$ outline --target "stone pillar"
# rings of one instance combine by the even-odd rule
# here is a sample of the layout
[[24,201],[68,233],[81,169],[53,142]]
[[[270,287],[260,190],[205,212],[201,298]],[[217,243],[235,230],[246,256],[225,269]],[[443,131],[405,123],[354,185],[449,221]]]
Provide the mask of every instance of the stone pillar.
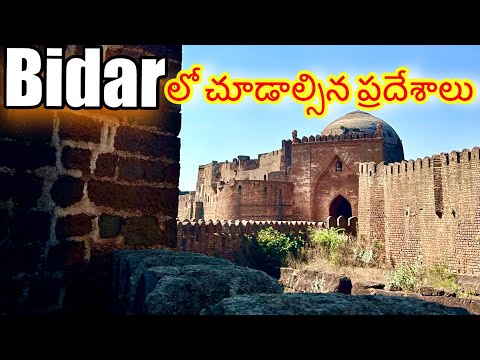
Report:
[[[42,109],[26,110],[4,110],[2,92],[0,97],[0,311],[75,309],[81,304],[90,310],[99,310],[101,305],[108,305],[108,293],[101,293],[109,287],[110,256],[112,249],[176,247],[176,218],[178,206],[178,193],[181,119],[180,106],[168,103],[163,94],[163,88],[168,79],[161,79],[160,84],[160,110],[113,111],[107,110],[54,111]],[[104,56],[127,55],[137,59],[141,56],[167,56],[169,78],[175,77],[181,68],[182,46],[104,45]],[[78,46],[68,46],[67,56],[79,54],[83,49]],[[3,59],[0,59],[0,84],[3,84]]]

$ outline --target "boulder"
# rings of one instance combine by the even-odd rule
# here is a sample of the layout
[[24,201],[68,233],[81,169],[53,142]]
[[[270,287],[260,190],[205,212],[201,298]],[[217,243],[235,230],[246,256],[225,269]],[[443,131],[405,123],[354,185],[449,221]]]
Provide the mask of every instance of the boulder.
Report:
[[201,315],[469,315],[468,310],[444,306],[436,303],[424,301],[416,298],[392,296],[394,297],[362,295],[355,296],[342,294],[321,294],[304,293],[300,294],[266,294],[244,295],[227,298],[215,305],[201,311]]
[[351,279],[343,274],[326,272],[314,270],[300,270],[288,268],[281,268],[280,282],[285,288],[285,292],[301,292],[324,293],[337,293],[351,294],[352,284]]
[[282,289],[277,280],[261,271],[238,266],[198,265],[189,265],[178,267],[155,267],[147,269],[140,279],[135,299],[134,313],[157,315],[198,315],[202,309],[215,304],[227,297],[245,294],[266,293],[282,293]]
[[390,291],[396,292],[397,291],[403,291],[402,287],[399,286],[394,284],[390,284],[387,286],[387,290]]
[[371,294],[371,290],[382,290],[385,288],[385,284],[378,282],[366,282],[364,283],[360,282],[357,282],[353,283],[351,294],[356,295],[366,295]]
[[456,294],[452,292],[447,291],[443,289],[429,286],[422,286],[419,290],[420,294],[424,296],[439,296],[456,297]]
[[220,266],[233,266],[233,264],[227,260],[222,258],[210,257],[203,254],[194,253],[178,252],[167,250],[158,250],[153,249],[149,250],[122,250],[114,251],[112,255],[113,285],[114,300],[119,304],[121,309],[125,310],[130,307],[130,303],[134,298],[138,281],[144,271],[150,267],[159,266],[180,266],[194,264],[216,264]]
[[234,266],[232,263],[225,259],[194,253],[168,252],[159,254],[149,255],[143,258],[137,265],[131,274],[127,286],[127,290],[129,298],[128,300],[130,305],[133,305],[136,295],[138,284],[142,276],[148,269],[161,266],[162,267],[177,267],[189,265],[214,265],[218,267]]

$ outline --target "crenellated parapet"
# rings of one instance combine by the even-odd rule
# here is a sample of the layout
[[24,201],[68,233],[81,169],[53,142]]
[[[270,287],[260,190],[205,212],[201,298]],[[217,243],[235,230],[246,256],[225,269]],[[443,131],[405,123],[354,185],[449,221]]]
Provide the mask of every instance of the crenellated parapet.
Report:
[[300,138],[296,136],[293,136],[292,143],[296,145],[299,144],[314,143],[337,142],[353,141],[375,139],[382,139],[383,137],[382,132],[378,133],[352,132],[347,133],[349,134],[331,135],[321,135],[319,134],[315,136],[312,135],[308,137],[304,136]]
[[177,250],[182,251],[203,253],[208,255],[222,257],[226,258],[236,263],[246,265],[246,260],[244,252],[246,237],[248,235],[254,235],[263,229],[272,228],[286,234],[290,234],[296,236],[301,236],[305,241],[307,238],[307,231],[310,229],[324,229],[332,227],[340,227],[344,228],[349,232],[356,232],[357,217],[352,217],[348,219],[341,216],[336,219],[331,217],[327,218],[325,222],[289,221],[265,221],[243,220],[205,220],[187,219],[183,220],[177,219]]
[[369,241],[382,241],[385,246],[386,256],[389,262],[414,264],[420,262],[427,266],[433,266],[437,264],[447,264],[452,271],[472,275],[480,275],[480,147],[458,151],[453,151],[437,154],[420,159],[389,163],[362,162],[358,164],[359,180],[359,230]]
[[464,164],[480,163],[480,147],[475,147],[472,149],[464,149],[460,152],[455,150],[448,153],[435,154],[429,157],[425,157],[422,159],[418,158],[415,160],[407,160],[386,164],[382,162],[378,164],[371,162],[364,162],[359,164],[359,172],[360,176],[372,176],[382,171],[385,176],[396,175],[403,175],[410,174],[416,171],[427,170],[433,168],[455,167]]

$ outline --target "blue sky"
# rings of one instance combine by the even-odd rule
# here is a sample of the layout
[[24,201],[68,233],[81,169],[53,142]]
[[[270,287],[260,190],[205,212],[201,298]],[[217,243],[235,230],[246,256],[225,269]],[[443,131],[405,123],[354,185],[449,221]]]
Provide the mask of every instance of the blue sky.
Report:
[[[181,163],[180,191],[195,190],[198,166],[215,160],[220,161],[230,160],[239,155],[248,155],[255,159],[258,154],[280,149],[282,139],[291,139],[291,130],[297,129],[299,137],[315,135],[321,132],[326,125],[344,114],[356,110],[354,100],[345,105],[333,104],[329,106],[327,115],[320,119],[303,117],[303,106],[286,98],[278,105],[259,105],[249,98],[237,105],[211,105],[204,102],[201,90],[210,75],[229,72],[232,77],[255,78],[287,78],[293,80],[300,70],[310,70],[320,79],[324,80],[330,74],[337,75],[344,70],[350,77],[350,84],[356,83],[354,79],[358,74],[393,72],[400,66],[407,66],[410,70],[409,77],[433,78],[438,80],[446,78],[472,79],[478,89],[480,85],[480,46],[401,46],[397,45],[381,46],[322,46],[262,46],[246,46],[230,45],[202,46],[183,46],[183,69],[189,69],[192,64],[204,65],[204,81],[201,86],[196,86],[193,98],[182,106]],[[480,98],[478,94],[475,101],[467,105],[446,105],[433,96],[426,104],[418,105],[410,101],[404,105],[387,105],[370,113],[385,120],[396,130],[403,142],[406,159],[414,159],[442,152],[480,146]]]

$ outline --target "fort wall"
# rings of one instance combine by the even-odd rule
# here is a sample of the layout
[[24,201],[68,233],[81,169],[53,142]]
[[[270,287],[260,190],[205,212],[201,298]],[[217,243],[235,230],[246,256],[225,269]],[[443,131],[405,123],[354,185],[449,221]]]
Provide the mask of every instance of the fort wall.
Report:
[[453,270],[461,274],[480,275],[480,148],[476,147],[471,150],[455,151],[421,159],[405,161],[386,165],[378,164],[375,172],[371,164],[359,164],[360,180],[359,226],[361,233],[371,240],[377,239],[384,241],[387,259],[396,264],[421,262],[426,266],[445,263]]
[[349,232],[355,231],[357,222],[357,218],[353,217],[348,220],[340,216],[338,219],[329,218],[324,222],[286,221],[262,221],[232,220],[214,221],[210,220],[206,221],[202,220],[177,220],[177,251],[184,251],[202,253],[212,256],[223,257],[237,264],[243,265],[247,265],[245,235],[252,235],[263,229],[271,227],[283,233],[299,236],[306,240],[306,235],[309,228],[319,229],[323,229],[331,227],[340,227],[344,228]]

